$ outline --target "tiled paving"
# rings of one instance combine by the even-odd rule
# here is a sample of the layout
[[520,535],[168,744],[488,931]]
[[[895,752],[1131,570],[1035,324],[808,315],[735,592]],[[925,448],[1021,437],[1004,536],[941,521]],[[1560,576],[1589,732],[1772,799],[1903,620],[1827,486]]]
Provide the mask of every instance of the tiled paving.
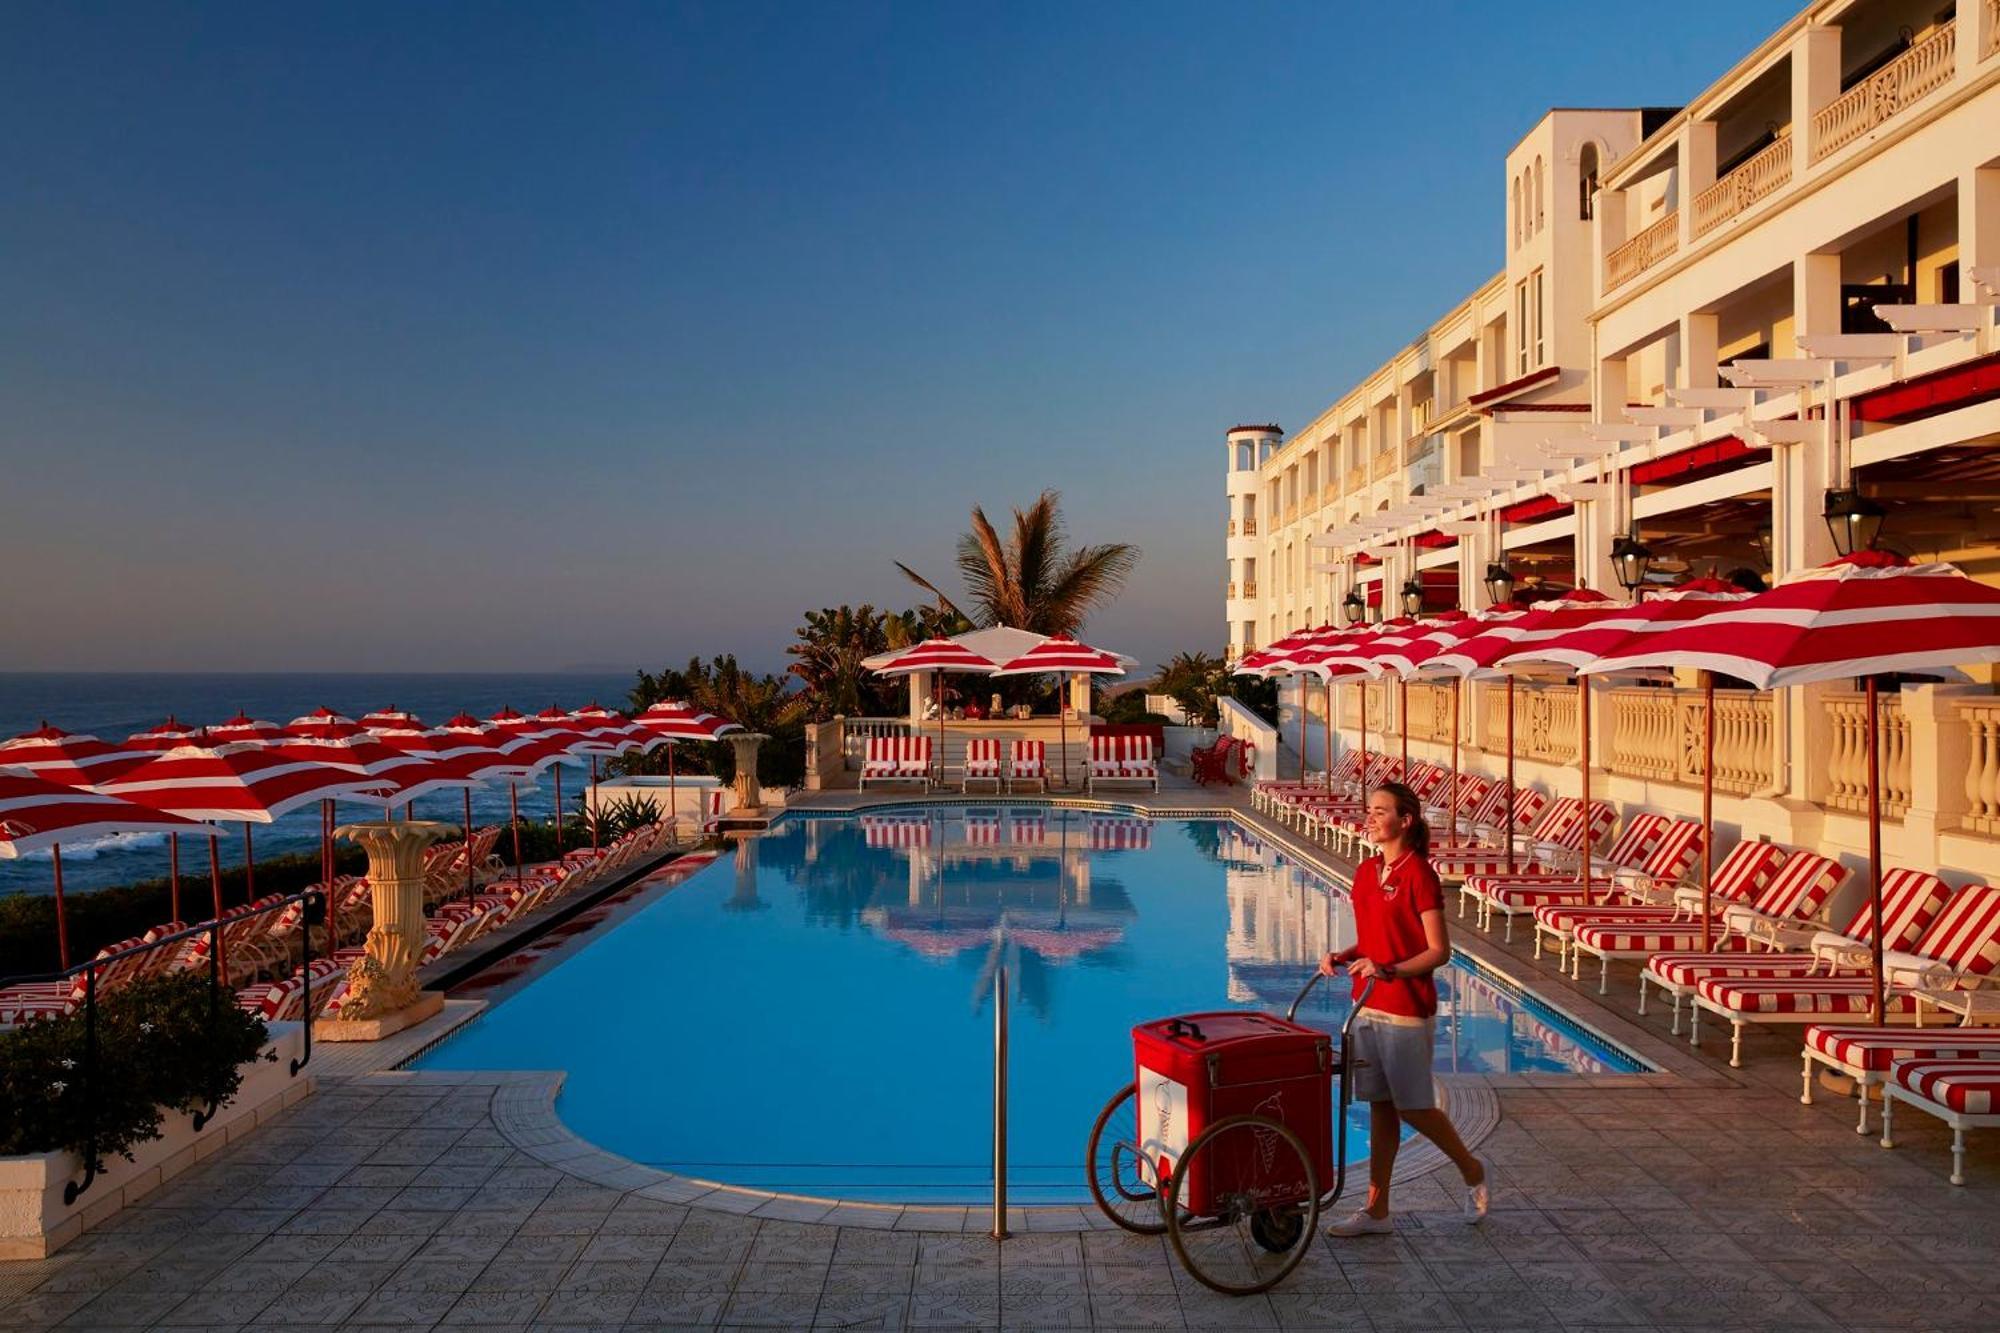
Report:
[[1668,1072],[1638,1077],[1489,1079],[1501,1115],[1478,1149],[1494,1166],[1495,1213],[1476,1230],[1453,1215],[1448,1170],[1399,1185],[1400,1235],[1317,1243],[1305,1265],[1271,1296],[1225,1299],[1192,1284],[1157,1241],[1105,1230],[1050,1230],[1060,1213],[1019,1214],[1020,1234],[1000,1245],[979,1234],[977,1212],[816,1209],[817,1223],[775,1215],[781,1204],[675,1200],[673,1185],[615,1183],[620,1163],[596,1153],[536,1155],[527,1088],[551,1076],[323,1073],[321,1092],[43,1262],[0,1264],[0,1327],[1203,1328],[1995,1329],[2000,1310],[2000,1131],[1975,1136],[1967,1189],[1946,1186],[1945,1134],[1925,1116],[1903,1115],[1893,1153],[1853,1133],[1851,1101],[1800,1105],[1795,1038],[1760,1034],[1746,1045],[1747,1069],[1669,1041],[1663,1017],[1631,1019],[1629,981],[1600,1004],[1591,983],[1572,989],[1516,948],[1469,940],[1468,947],[1556,995],[1572,1012],[1657,1059]]

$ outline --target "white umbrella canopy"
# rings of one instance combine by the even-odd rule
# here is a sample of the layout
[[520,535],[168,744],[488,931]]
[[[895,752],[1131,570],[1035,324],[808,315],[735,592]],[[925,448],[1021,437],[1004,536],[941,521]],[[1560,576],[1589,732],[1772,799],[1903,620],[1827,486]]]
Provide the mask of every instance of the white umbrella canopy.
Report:
[[[1065,634],[1049,637],[1017,657],[1002,662],[992,675],[1056,674],[1066,679],[1078,675],[1125,675],[1131,660],[1120,655],[1084,644]],[[1065,790],[1069,783],[1067,763],[1067,705],[1059,696],[1058,701],[1060,771]]]

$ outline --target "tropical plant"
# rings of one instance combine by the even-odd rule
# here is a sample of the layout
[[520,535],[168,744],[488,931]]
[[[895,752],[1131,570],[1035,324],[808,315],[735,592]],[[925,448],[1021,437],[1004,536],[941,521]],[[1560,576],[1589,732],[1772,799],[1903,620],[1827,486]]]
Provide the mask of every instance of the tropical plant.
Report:
[[[693,657],[684,670],[667,669],[655,674],[641,670],[627,701],[635,714],[659,702],[678,699],[770,737],[759,753],[759,781],[771,786],[796,786],[803,781],[804,749],[803,727],[809,702],[790,689],[787,675],[753,673],[742,668],[733,655],[719,655],[706,662]],[[734,748],[726,742],[679,745],[676,758],[680,772],[710,772],[726,783],[734,778]],[[656,750],[645,756],[633,756],[619,771],[652,773],[665,772],[664,752]]]
[[899,561],[896,566],[911,580],[938,598],[939,606],[981,626],[1008,626],[1048,635],[1078,633],[1089,613],[1118,592],[1139,558],[1138,548],[1125,542],[1069,548],[1057,491],[1046,490],[1025,510],[1015,509],[1011,538],[1004,542],[979,506],[971,510],[971,529],[959,539],[956,561],[969,610],[959,607],[941,588]]
[[1196,726],[1213,727],[1219,722],[1219,699],[1231,696],[1271,722],[1276,720],[1276,685],[1270,680],[1232,675],[1226,662],[1201,652],[1175,654],[1162,669],[1156,681],[1155,689],[1171,696]]

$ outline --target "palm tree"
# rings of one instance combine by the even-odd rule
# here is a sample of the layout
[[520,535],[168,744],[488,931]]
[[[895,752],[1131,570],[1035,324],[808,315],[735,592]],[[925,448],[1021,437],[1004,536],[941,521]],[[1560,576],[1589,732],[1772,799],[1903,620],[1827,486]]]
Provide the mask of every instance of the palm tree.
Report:
[[1005,543],[977,505],[971,511],[972,528],[958,542],[956,561],[971,610],[963,611],[940,588],[902,563],[896,565],[910,579],[937,597],[941,606],[981,626],[1008,626],[1047,635],[1076,635],[1091,611],[1119,590],[1140,556],[1137,547],[1123,542],[1068,549],[1057,491],[1045,490],[1027,510],[1015,510],[1011,541]]

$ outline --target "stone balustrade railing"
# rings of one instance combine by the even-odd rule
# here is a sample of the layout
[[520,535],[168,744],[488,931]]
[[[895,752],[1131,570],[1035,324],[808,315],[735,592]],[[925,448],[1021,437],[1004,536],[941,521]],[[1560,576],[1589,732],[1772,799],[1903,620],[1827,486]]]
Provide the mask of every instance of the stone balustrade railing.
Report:
[[842,722],[840,741],[841,752],[846,768],[857,772],[863,767],[869,738],[874,737],[903,737],[911,734],[911,724],[907,718],[846,717]]
[[1351,494],[1365,489],[1369,481],[1369,470],[1364,464],[1347,469],[1344,479],[1344,488],[1347,493]]
[[1988,58],[2000,53],[2000,0],[1985,0],[1987,13],[1986,26],[1986,40],[1981,59]]
[[[1867,811],[1868,777],[1865,696],[1855,691],[1824,695],[1824,707],[1833,732],[1823,768],[1826,791],[1821,799],[1827,807],[1853,812]],[[1880,808],[1884,818],[1900,819],[1907,813],[1911,798],[1911,766],[1910,727],[1898,694],[1883,691],[1878,700]]]
[[[1704,697],[1702,691],[1655,688],[1622,688],[1609,691],[1603,702],[1609,716],[1610,772],[1651,781],[1699,787],[1703,779]],[[1770,694],[1722,689],[1716,693],[1715,790],[1738,795],[1767,790],[1775,786],[1774,713]]]
[[1364,689],[1367,697],[1367,724],[1371,738],[1378,735],[1388,719],[1386,686],[1380,681],[1361,682],[1349,680],[1336,682],[1336,688],[1340,697],[1338,706],[1341,726],[1358,729],[1361,721],[1361,702]]
[[1616,288],[1674,254],[1678,247],[1678,211],[1670,213],[1611,250],[1605,254],[1604,286],[1607,291]]
[[1968,733],[1968,758],[1964,780],[1967,809],[1962,818],[1962,826],[1968,831],[1988,835],[2000,835],[2000,699],[1981,699],[1961,703],[1957,709]]
[[[1407,689],[1409,735],[1413,738],[1450,744],[1452,729],[1452,691],[1450,685],[1418,682],[1410,684]],[[1469,700],[1462,699],[1460,706],[1462,727]]]
[[1747,160],[1694,198],[1690,222],[1692,238],[1700,238],[1790,182],[1793,175],[1792,137],[1787,134]]
[[[1578,755],[1577,692],[1574,686],[1534,686],[1523,684],[1516,687],[1514,701],[1514,744],[1516,757],[1560,764],[1575,764]],[[1505,686],[1488,685],[1480,687],[1480,745],[1483,750],[1499,756],[1507,753]]]
[[1816,113],[1812,120],[1811,161],[1815,164],[1894,117],[1908,106],[1950,81],[1955,73],[1956,22],[1949,22]]

